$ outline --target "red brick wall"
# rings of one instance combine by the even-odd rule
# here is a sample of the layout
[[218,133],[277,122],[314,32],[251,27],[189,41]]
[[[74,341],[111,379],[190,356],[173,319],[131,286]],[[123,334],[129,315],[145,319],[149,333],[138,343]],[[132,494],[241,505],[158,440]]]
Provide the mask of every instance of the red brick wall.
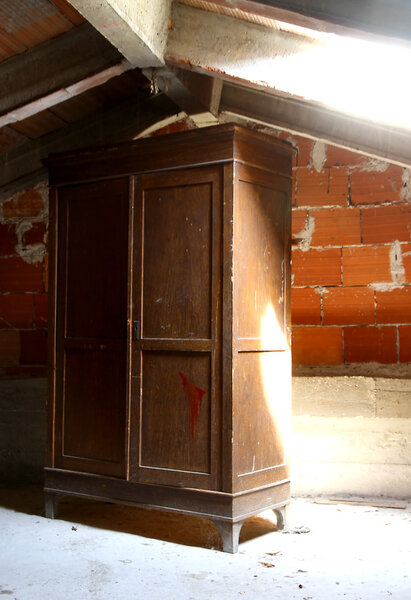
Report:
[[[293,233],[296,243],[293,247],[292,269],[293,277],[292,311],[294,363],[306,365],[332,365],[367,362],[388,363],[411,362],[411,178],[408,172],[399,167],[375,161],[354,153],[302,138],[280,134],[298,149],[293,169]],[[46,373],[47,322],[47,187],[41,185],[0,201],[0,375],[42,375]],[[183,122],[177,128],[187,128]]]
[[411,171],[318,142],[284,134],[280,136],[291,141],[298,151],[293,170],[293,231],[294,241],[292,257],[293,286],[292,295],[293,355],[294,364],[307,365],[336,365],[344,363],[394,363],[411,362]]
[[35,188],[18,193],[0,202],[0,376],[28,376],[45,375],[47,359],[47,259],[48,191],[46,185],[40,185]]

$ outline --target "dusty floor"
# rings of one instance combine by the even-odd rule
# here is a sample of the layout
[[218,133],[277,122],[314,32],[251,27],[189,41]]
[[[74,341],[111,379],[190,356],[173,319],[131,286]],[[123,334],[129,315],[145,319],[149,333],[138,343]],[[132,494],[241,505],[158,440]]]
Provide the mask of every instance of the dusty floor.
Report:
[[411,502],[404,509],[378,508],[367,505],[325,505],[316,503],[314,499],[296,499],[292,502],[289,533],[276,532],[274,518],[258,517],[248,521],[243,527],[239,554],[232,555],[219,552],[220,541],[217,531],[207,520],[66,497],[60,504],[59,518],[53,521],[43,518],[42,494],[39,488],[4,489],[0,490],[0,596],[18,600],[158,599],[175,598],[180,600],[215,599],[268,599],[331,600],[341,598],[349,600],[411,600]]

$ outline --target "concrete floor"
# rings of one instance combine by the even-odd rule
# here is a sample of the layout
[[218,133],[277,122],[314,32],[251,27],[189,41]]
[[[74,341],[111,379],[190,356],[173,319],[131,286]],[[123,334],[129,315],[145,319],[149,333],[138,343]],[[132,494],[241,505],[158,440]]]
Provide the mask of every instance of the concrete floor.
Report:
[[313,498],[292,500],[289,533],[277,532],[271,514],[250,519],[243,527],[239,554],[232,555],[219,552],[220,541],[216,529],[207,520],[66,497],[60,504],[59,519],[53,521],[43,518],[42,494],[40,488],[1,489],[0,495],[0,595],[17,600],[82,600],[95,599],[126,600],[177,598],[183,600],[213,599],[328,600],[343,598],[350,600],[411,600],[411,503],[404,509],[378,508],[365,504],[360,506],[317,504]]

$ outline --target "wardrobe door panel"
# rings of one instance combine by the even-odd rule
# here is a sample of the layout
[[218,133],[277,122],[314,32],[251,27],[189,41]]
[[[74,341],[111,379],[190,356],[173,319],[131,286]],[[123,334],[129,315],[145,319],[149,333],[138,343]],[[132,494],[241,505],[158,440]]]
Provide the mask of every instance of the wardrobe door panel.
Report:
[[210,474],[210,412],[211,402],[210,353],[176,352],[156,352],[149,351],[143,352],[142,425],[141,452],[141,466],[188,471]]
[[56,387],[56,431],[55,464],[59,467],[101,474],[123,476],[126,471],[126,459],[127,351],[127,291],[128,269],[129,191],[129,179],[60,188],[58,195],[58,229],[59,249],[58,258],[56,352],[57,360]]
[[143,336],[147,338],[211,339],[211,316],[212,206],[212,184],[206,181],[201,183],[156,189],[147,189],[144,193],[144,246],[143,269]]
[[113,462],[120,463],[124,453],[124,424],[120,417],[124,412],[121,405],[124,399],[120,395],[124,393],[124,368],[121,353],[114,350],[66,349],[64,370],[66,379],[64,389],[64,423],[63,436],[65,457],[75,457],[81,460],[88,459],[96,461]]

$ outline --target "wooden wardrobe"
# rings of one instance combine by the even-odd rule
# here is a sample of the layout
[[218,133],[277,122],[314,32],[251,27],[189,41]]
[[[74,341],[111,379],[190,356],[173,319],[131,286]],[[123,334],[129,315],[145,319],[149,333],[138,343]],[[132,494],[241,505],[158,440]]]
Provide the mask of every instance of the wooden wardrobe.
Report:
[[291,383],[290,326],[291,148],[285,143],[233,124],[139,140],[114,146],[56,155],[47,160],[51,189],[50,226],[50,378],[48,416],[48,455],[45,473],[46,515],[53,518],[57,499],[66,494],[141,505],[207,517],[219,526],[225,551],[236,552],[241,524],[249,517],[271,507],[276,512],[280,528],[290,495],[288,452]]

